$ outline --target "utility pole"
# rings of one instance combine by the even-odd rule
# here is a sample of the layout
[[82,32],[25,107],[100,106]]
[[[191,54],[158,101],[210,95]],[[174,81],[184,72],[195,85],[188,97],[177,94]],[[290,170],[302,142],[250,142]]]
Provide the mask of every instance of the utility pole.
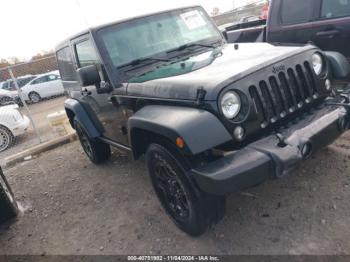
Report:
[[43,142],[38,130],[32,116],[31,111],[30,111],[24,98],[23,97],[22,91],[18,84],[17,80],[14,75],[13,72],[12,67],[10,67],[9,66],[8,71],[16,89],[23,105],[27,113],[34,130],[39,141],[41,143]]

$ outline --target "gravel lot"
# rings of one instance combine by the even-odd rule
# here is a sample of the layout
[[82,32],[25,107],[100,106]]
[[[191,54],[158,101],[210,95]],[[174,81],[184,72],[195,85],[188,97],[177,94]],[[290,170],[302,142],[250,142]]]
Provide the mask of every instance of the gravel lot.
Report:
[[350,254],[350,150],[350,134],[346,134],[333,145],[319,152],[291,174],[283,179],[270,181],[244,192],[231,195],[227,202],[227,214],[223,221],[200,238],[191,238],[181,232],[175,227],[162,210],[152,190],[149,179],[146,175],[143,160],[133,162],[125,155],[114,151],[112,161],[97,168],[86,159],[77,141],[46,153],[35,159],[25,162],[5,171],[25,212],[14,222],[0,227],[0,254],[159,254],[330,254]]
[[[29,109],[31,112],[35,123],[41,137],[43,141],[47,141],[57,137],[57,134],[53,132],[52,128],[49,125],[47,119],[47,115],[64,109],[64,101],[67,99],[64,97],[57,97],[47,100],[41,101],[40,103],[29,105]],[[4,158],[13,154],[14,154],[38,144],[39,141],[34,130],[31,125],[28,130],[24,135],[17,137],[14,145],[5,151],[0,153],[0,165],[3,165]],[[28,115],[25,109],[21,107],[21,111],[24,115]]]

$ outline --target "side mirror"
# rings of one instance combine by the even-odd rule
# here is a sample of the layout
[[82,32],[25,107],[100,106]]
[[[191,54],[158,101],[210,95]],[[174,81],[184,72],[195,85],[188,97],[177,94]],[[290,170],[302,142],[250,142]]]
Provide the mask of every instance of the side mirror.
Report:
[[84,87],[94,85],[100,85],[101,81],[101,79],[97,68],[96,65],[90,65],[78,69],[77,72],[79,76],[80,84]]

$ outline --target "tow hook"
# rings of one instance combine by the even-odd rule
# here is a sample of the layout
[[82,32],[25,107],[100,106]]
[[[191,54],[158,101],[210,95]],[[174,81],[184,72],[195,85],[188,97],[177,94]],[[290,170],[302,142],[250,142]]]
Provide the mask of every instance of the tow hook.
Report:
[[306,159],[307,158],[311,155],[312,151],[312,146],[311,142],[305,142],[304,144],[299,147],[299,149],[303,157],[304,158]]
[[[302,141],[298,147],[303,158],[306,159],[311,154],[312,150],[312,146],[311,142],[307,141],[304,141],[303,143]],[[287,146],[288,144],[284,141],[286,141],[286,139],[282,134],[278,133],[277,132],[276,137],[277,137],[279,141],[277,145],[279,147],[283,148]]]
[[283,135],[279,133],[277,133],[276,136],[277,137],[279,141],[277,145],[282,148],[286,147],[287,145],[285,141],[285,139]]

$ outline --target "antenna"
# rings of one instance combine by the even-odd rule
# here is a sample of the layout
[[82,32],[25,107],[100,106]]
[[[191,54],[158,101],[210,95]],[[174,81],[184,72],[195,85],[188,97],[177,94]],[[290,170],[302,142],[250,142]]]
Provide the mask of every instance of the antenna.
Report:
[[[85,12],[79,12],[85,24],[86,28],[89,28],[90,31],[90,25],[87,18],[84,13]],[[77,4],[78,9],[81,9],[79,10],[83,9],[79,1],[80,0],[75,0],[76,6]]]

